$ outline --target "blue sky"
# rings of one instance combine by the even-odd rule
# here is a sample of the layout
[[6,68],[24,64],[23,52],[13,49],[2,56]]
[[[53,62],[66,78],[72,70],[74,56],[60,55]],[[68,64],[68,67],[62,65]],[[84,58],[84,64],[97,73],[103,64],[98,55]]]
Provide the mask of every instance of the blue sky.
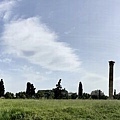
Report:
[[52,0],[38,0],[34,1],[30,0],[1,0],[0,3],[0,67],[0,76],[4,79],[6,91],[14,92],[25,91],[26,87],[26,84],[29,80],[37,88],[36,91],[40,89],[50,89],[54,88],[58,80],[62,78],[62,87],[67,89],[70,92],[77,92],[78,83],[81,81],[83,84],[83,91],[89,93],[93,90],[100,89],[106,94],[108,94],[108,60],[115,60],[114,85],[114,89],[116,89],[118,94],[120,90],[120,72],[120,57],[119,53],[120,49],[120,13],[119,15],[120,7],[120,0],[73,0],[64,0],[60,1]]

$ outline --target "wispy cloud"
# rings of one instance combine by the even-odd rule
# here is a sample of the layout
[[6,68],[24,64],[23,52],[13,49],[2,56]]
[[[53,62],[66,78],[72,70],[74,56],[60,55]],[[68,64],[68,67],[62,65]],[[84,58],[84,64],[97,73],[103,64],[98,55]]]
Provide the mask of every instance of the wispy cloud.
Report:
[[[30,81],[35,82],[40,81],[44,81],[48,79],[42,75],[41,74],[41,73],[36,70],[32,67],[27,65],[25,65],[18,68],[20,69],[17,69],[21,72],[22,76],[26,81],[26,82]],[[16,69],[16,71],[17,71],[17,70]]]
[[82,77],[82,80],[85,81],[85,80],[91,82],[97,82],[102,81],[100,82],[105,81],[108,79],[106,77],[93,73],[87,73],[83,76],[85,77]]
[[18,0],[5,0],[1,2],[0,3],[0,19],[1,19],[5,21],[9,20],[10,17],[12,12],[12,9],[15,5],[17,1]]
[[12,59],[10,58],[2,58],[4,59],[0,59],[0,62],[5,63],[11,63],[12,61]]
[[21,57],[26,59],[30,62],[34,64],[37,64],[43,67],[44,68],[54,71],[58,70],[63,71],[74,71],[78,69],[79,69],[81,62],[73,49],[69,47],[66,43],[60,42],[58,42],[58,37],[55,32],[54,32],[51,30],[44,24],[40,21],[39,17],[34,17],[26,19],[21,19],[14,21],[9,22],[11,23],[5,24],[5,27],[2,38],[4,42],[4,43],[7,47],[6,46],[6,51],[7,53],[17,55],[17,57]]
[[39,89],[40,85],[42,84],[43,88],[46,87],[41,83],[45,81],[48,81],[49,79],[46,75],[45,77],[43,73],[41,73],[33,67],[28,65],[26,65],[18,66],[20,65],[16,66],[16,68],[12,68],[7,70],[8,71],[2,71],[4,70],[0,69],[0,75],[1,75],[0,79],[4,79],[5,85],[5,90],[6,92],[9,91],[16,93],[18,91],[24,91],[26,90],[26,86],[27,82],[30,82],[34,84],[37,89]]
[[84,71],[84,75],[81,77],[81,81],[83,82],[84,89],[88,91],[85,91],[89,93],[94,90],[100,89],[104,92],[106,93],[104,94],[108,94],[108,90],[107,92],[108,86],[107,88],[108,84],[108,78],[102,75],[97,74],[95,73]]

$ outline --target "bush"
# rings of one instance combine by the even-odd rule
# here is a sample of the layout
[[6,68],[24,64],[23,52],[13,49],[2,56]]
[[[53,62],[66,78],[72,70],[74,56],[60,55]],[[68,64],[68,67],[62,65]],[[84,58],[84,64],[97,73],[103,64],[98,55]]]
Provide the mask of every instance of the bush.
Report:
[[6,92],[4,96],[6,99],[13,99],[14,98],[14,94],[10,92]]

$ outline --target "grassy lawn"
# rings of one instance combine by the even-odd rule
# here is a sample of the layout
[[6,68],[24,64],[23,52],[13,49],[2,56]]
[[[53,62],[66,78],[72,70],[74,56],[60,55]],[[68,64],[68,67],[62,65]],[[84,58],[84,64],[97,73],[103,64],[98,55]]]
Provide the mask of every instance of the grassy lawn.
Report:
[[0,120],[119,120],[120,118],[120,101],[116,100],[75,100],[23,100],[17,99],[19,100],[14,100],[0,99]]

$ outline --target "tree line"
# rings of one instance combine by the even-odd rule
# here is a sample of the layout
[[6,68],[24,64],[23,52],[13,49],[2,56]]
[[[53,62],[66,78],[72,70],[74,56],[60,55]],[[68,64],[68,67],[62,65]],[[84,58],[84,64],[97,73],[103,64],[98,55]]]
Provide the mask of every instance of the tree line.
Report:
[[[76,91],[76,93],[68,92],[65,88],[63,89],[61,85],[61,79],[59,79],[58,84],[57,82],[56,87],[50,90],[37,90],[39,91],[35,92],[36,89],[32,83],[28,82],[27,82],[26,86],[26,90],[24,91],[19,92],[14,94],[10,92],[6,92],[5,94],[5,89],[3,79],[1,79],[0,84],[0,97],[2,97],[8,99],[21,99],[19,98],[26,99],[44,99],[42,98],[47,99],[106,99],[109,97],[107,96],[103,95],[101,90],[100,90],[93,92],[98,94],[93,94],[83,93],[83,87],[81,82],[79,82],[78,91],[78,95]],[[115,100],[116,99],[120,99],[120,94],[119,96],[118,94],[113,96]]]
[[[36,89],[32,83],[28,82],[27,83],[26,87],[26,91],[22,91],[14,94],[10,92],[6,92],[5,94],[5,89],[3,79],[1,79],[0,84],[0,97],[6,98],[7,99],[11,99],[16,98],[16,99],[18,98],[27,99],[25,98],[30,99],[32,98],[36,99],[40,99],[44,98],[49,99],[66,99],[70,98],[68,96],[68,91],[64,88],[63,90],[61,84],[61,78],[56,85],[56,88],[54,88],[51,90],[38,90],[36,93],[35,90]],[[77,94],[73,95],[76,97],[77,97]]]

